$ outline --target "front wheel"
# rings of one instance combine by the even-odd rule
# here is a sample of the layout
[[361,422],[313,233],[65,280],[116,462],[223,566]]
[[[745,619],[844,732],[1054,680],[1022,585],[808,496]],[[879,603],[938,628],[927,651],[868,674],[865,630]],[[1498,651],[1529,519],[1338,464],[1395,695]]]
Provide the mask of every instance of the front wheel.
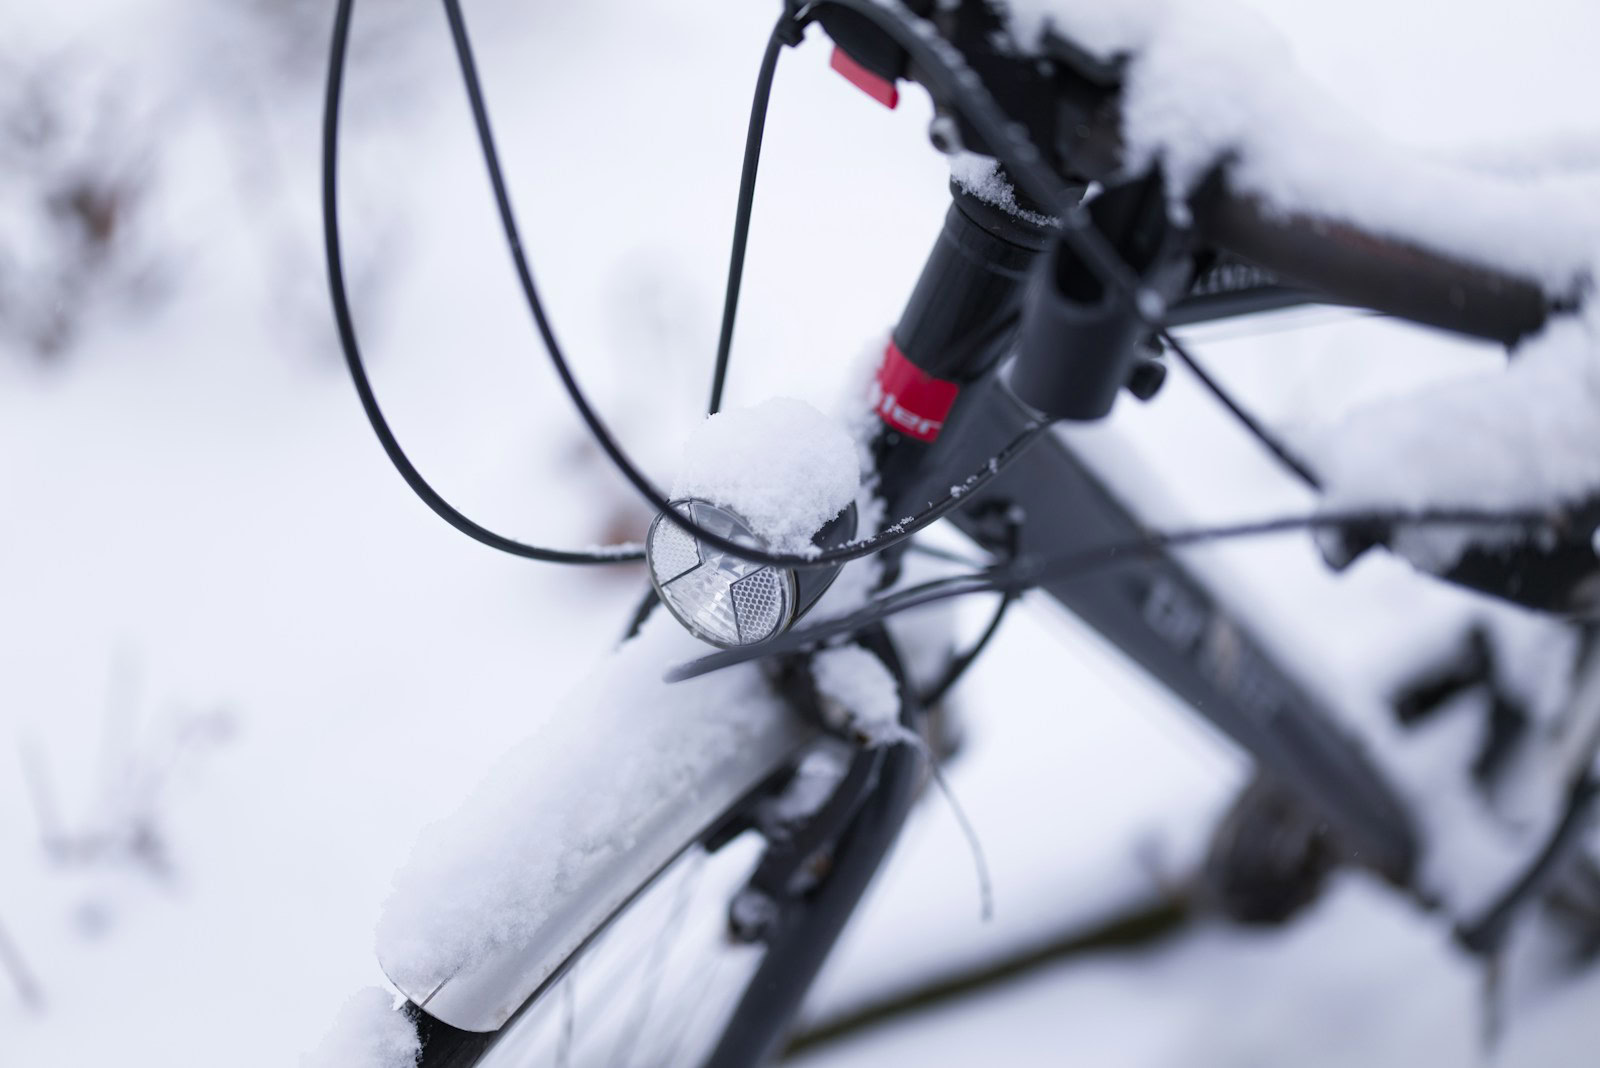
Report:
[[697,845],[686,852],[626,906],[599,935],[578,951],[557,978],[532,998],[504,1027],[492,1032],[464,1031],[435,1019],[411,1002],[404,1009],[415,1023],[422,1045],[418,1068],[526,1068],[534,1065],[566,1068],[701,1065],[714,1047],[764,955],[763,946],[738,942],[729,930],[728,906],[759,860],[762,841],[755,833],[745,833],[713,853]]
[[[406,1007],[423,1042],[418,1068],[578,1068],[734,1068],[759,1063],[777,1047],[810,983],[903,824],[924,771],[920,749],[901,745],[863,748],[815,733],[777,771],[726,801],[675,856],[642,839],[626,845],[628,855],[660,855],[660,867],[617,904],[496,1030],[468,1030],[434,1017],[424,996]],[[791,660],[767,679],[799,720],[822,721],[808,659]],[[597,758],[580,794],[605,817],[608,792],[626,792],[615,771],[627,764]],[[861,641],[893,675],[902,699],[909,689],[889,637],[879,630]],[[593,895],[582,886],[559,886],[570,907],[549,913],[546,927],[592,909]],[[681,807],[716,796],[712,778],[685,779],[674,803]],[[639,749],[646,740],[638,733],[586,730],[585,737]],[[664,718],[653,704],[633,726]],[[914,709],[903,704],[900,718],[910,723]],[[603,879],[590,889],[610,894]],[[647,747],[641,758],[662,759]],[[646,677],[660,677],[659,664]]]

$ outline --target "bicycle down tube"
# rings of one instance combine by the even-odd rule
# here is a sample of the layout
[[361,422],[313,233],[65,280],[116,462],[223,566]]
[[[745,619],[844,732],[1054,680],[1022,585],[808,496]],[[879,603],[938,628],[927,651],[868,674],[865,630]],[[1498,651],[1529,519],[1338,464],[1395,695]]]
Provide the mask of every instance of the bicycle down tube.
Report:
[[[1046,592],[1254,756],[1260,766],[1303,794],[1364,864],[1405,883],[1418,850],[1400,801],[1364,759],[1356,739],[1343,732],[1309,693],[1282,670],[1181,559],[1170,553],[1151,553],[1123,565],[1046,586]],[[944,489],[949,472],[975,468],[1036,415],[1015,399],[996,371],[1008,344],[1000,338],[978,351],[962,352],[962,338],[1022,302],[1030,263],[1043,247],[1043,232],[958,190],[935,249],[886,354],[877,411],[886,424],[879,450],[889,516],[908,514]],[[1138,538],[1142,526],[1058,436],[1046,435],[951,517],[958,527],[981,542],[984,515],[999,507],[1021,509],[1019,552],[1025,555],[1058,555]]]

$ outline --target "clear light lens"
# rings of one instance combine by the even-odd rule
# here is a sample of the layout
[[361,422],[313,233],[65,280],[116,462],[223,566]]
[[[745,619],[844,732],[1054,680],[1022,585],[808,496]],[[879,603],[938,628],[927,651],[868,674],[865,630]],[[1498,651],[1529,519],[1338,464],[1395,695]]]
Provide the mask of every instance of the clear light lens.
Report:
[[[688,629],[702,639],[722,647],[754,644],[783,631],[794,613],[795,583],[791,571],[753,563],[700,543],[660,515],[651,526],[647,542],[647,555],[652,581],[663,603]],[[731,511],[695,498],[672,502],[672,507],[696,524],[733,541],[760,549],[764,544],[741,518]]]

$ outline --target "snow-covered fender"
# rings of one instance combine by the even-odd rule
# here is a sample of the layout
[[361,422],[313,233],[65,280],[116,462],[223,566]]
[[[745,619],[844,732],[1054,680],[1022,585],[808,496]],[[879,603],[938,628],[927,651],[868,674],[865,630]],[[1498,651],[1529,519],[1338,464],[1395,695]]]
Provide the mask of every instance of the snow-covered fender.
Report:
[[663,612],[657,612],[638,635],[602,662],[535,734],[506,755],[461,808],[423,831],[378,924],[378,957],[387,976],[413,1003],[452,1027],[477,1032],[497,1030],[557,976],[563,964],[647,883],[731,807],[814,740],[817,731],[787,707],[754,665],[745,665],[679,684],[663,683],[664,669],[707,651]]

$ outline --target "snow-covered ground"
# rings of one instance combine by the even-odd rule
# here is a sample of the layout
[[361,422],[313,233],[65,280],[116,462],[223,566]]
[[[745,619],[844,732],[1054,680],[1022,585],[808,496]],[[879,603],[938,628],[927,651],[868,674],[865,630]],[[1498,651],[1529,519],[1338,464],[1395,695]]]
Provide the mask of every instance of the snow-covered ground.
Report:
[[[168,298],[93,304],[74,348],[45,363],[8,338],[0,350],[0,926],[38,990],[30,1007],[0,966],[0,1066],[290,1065],[316,1044],[348,995],[378,979],[371,936],[390,883],[420,829],[535,726],[617,635],[643,576],[557,569],[493,554],[428,514],[385,464],[336,360],[315,227],[316,74],[327,4],[144,0],[10,8],[0,14],[0,58],[12,65],[63,54],[129,100],[153,167],[140,244],[164,255]],[[470,3],[468,9],[532,258],[560,335],[627,443],[664,479],[707,382],[749,90],[775,4]],[[982,837],[995,876],[996,918],[983,925],[964,843],[941,802],[925,804],[815,993],[814,1018],[1094,919],[1181,876],[1243,770],[1239,757],[1072,623],[1039,606],[1016,619],[963,687],[970,743],[949,778]],[[640,515],[585,442],[539,351],[501,245],[437,7],[360,4],[344,183],[357,312],[380,395],[412,456],[471,516],[542,544],[580,545],[640,533]],[[812,1057],[805,1063],[1052,1064],[1480,1064],[1480,970],[1453,948],[1444,922],[1351,875],[1291,929],[1262,935],[1208,927],[1151,950],[1081,960]],[[779,69],[730,388],[735,403],[786,393],[832,408],[847,368],[898,312],[944,210],[944,163],[925,146],[926,104],[913,92],[894,114],[873,106],[831,72],[816,40]],[[1600,9],[1583,0],[1507,4],[1360,0],[1335,5],[1257,1],[1322,88],[1403,145],[1495,157],[1598,130]],[[1425,589],[1382,558],[1330,581],[1304,541],[1210,549],[1201,562],[1272,623],[1270,637],[1302,672],[1345,700],[1357,725],[1380,735],[1376,674],[1471,609],[1465,597]],[[1300,426],[1430,378],[1493,366],[1494,352],[1340,312],[1299,312],[1194,335],[1213,365],[1278,424]],[[1104,462],[1141,463],[1171,491],[1162,520],[1227,518],[1308,503],[1178,373],[1160,399],[1079,434]],[[1496,1063],[1570,1064],[1600,1040],[1594,980],[1517,1012]]]

